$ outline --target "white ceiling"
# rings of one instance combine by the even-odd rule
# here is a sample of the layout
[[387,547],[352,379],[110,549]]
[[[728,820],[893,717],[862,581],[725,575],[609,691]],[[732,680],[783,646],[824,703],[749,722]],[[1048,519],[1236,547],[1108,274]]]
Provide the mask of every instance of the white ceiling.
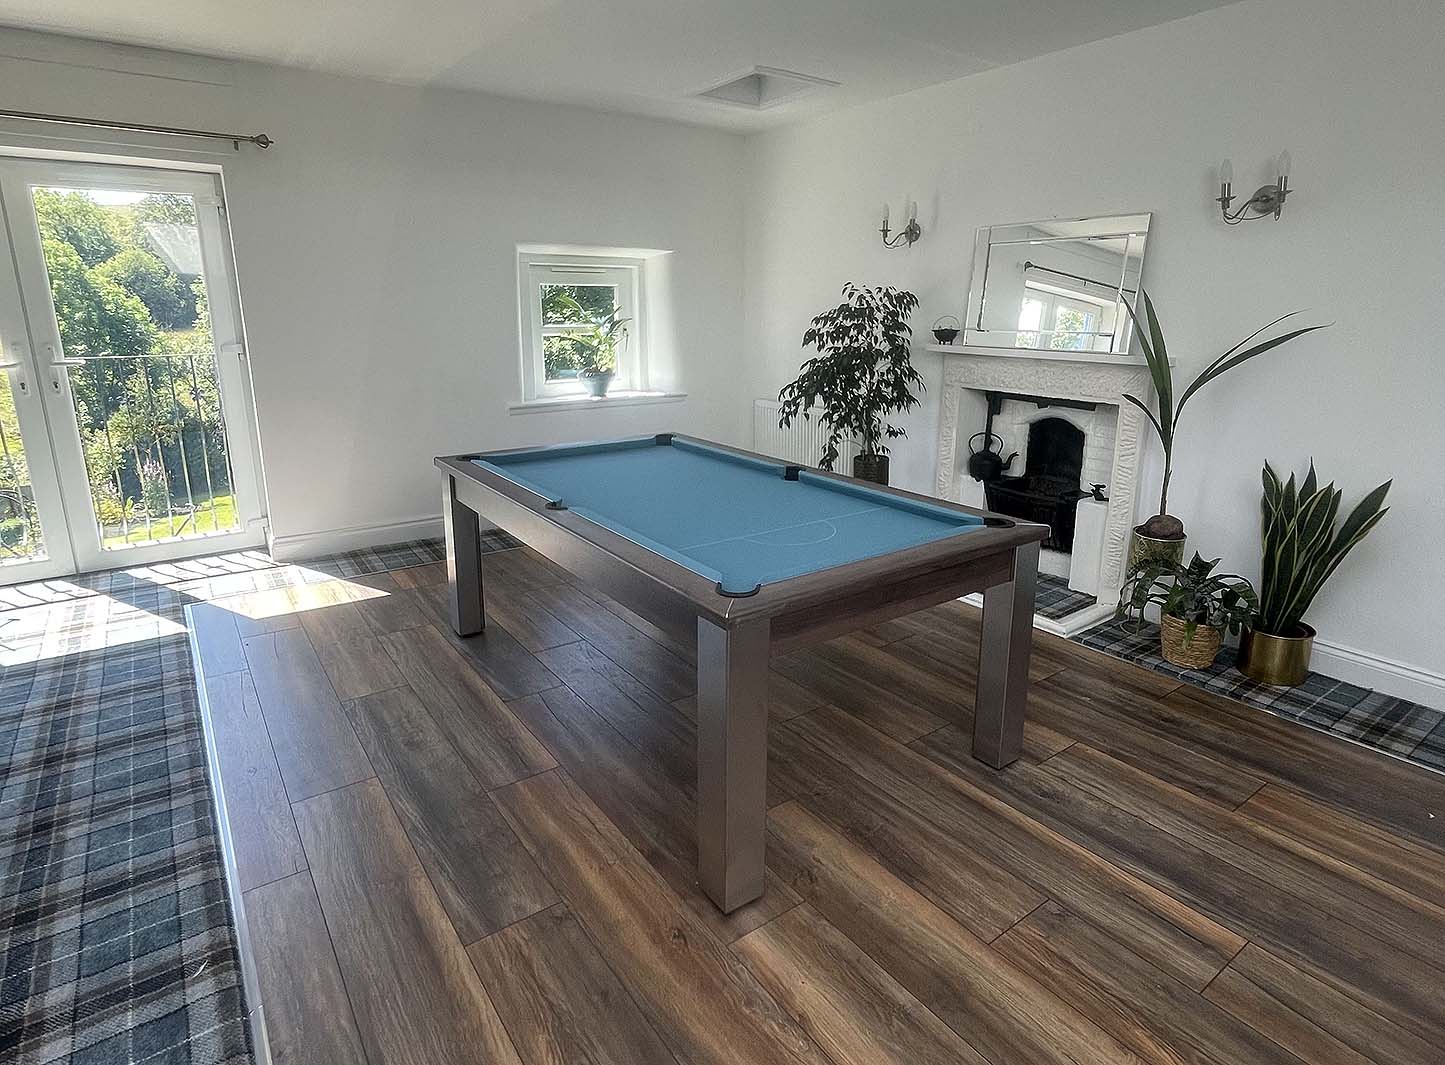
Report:
[[[92,0],[0,0],[0,24],[228,58],[241,58],[414,84],[434,84],[652,115],[742,130],[758,129],[985,70],[1224,5],[1220,0],[572,0],[186,0],[128,0],[120,4]],[[777,67],[841,83],[761,113],[690,97],[754,66]]]

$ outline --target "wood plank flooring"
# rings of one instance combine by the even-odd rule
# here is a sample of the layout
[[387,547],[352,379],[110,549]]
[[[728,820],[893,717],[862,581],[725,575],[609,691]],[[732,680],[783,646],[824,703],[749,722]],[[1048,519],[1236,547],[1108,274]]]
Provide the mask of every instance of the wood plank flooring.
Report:
[[772,684],[767,895],[732,915],[720,915],[695,884],[695,673],[689,648],[524,549],[487,554],[488,631],[463,640],[448,630],[437,566],[215,600],[191,609],[272,1060],[305,1065],[476,1062],[534,1065],[1044,1065],[1050,1063],[1441,1065],[1445,1050],[1445,779],[1050,637],[1038,635],[1024,757],[1000,773],[971,758],[968,722],[978,642],[978,613],[953,603],[774,660]]

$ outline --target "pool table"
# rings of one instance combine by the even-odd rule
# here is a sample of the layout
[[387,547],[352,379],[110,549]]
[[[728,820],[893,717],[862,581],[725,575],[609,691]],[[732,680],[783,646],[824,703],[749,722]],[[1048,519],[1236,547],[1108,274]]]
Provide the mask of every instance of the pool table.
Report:
[[997,769],[1019,756],[1024,722],[1038,553],[1048,528],[785,462],[675,433],[640,438],[440,457],[451,621],[459,636],[484,630],[482,521],[498,526],[565,570],[668,631],[697,644],[698,856],[700,884],[720,909],[730,912],[763,893],[769,658],[982,589],[984,613],[973,721],[974,755]]

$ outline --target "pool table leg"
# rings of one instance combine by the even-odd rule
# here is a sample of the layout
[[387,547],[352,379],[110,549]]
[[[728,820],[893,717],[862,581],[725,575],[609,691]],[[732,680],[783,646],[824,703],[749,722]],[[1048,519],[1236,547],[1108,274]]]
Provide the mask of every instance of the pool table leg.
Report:
[[449,617],[454,631],[461,636],[474,635],[483,631],[485,624],[483,597],[480,522],[476,513],[455,498],[453,477],[446,476],[443,485],[443,513],[445,532]]
[[728,913],[762,895],[764,884],[768,702],[768,674],[770,625],[767,619],[727,628],[698,617],[698,828],[699,880],[704,890],[720,909]]
[[1015,761],[1021,752],[1028,690],[1039,545],[1035,543],[1015,548],[1012,581],[985,589],[983,623],[975,707],[974,756],[994,768],[1002,768]]

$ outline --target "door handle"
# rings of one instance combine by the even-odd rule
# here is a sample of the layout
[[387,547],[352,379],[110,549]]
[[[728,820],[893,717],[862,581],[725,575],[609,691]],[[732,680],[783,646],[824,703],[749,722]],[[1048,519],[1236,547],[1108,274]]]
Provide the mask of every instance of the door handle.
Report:
[[87,360],[77,357],[67,357],[59,353],[55,345],[51,344],[45,344],[43,349],[49,354],[49,364],[53,367],[83,366]]
[[44,344],[43,349],[51,358],[51,366],[85,366],[85,358],[72,358],[62,354],[53,344]]

